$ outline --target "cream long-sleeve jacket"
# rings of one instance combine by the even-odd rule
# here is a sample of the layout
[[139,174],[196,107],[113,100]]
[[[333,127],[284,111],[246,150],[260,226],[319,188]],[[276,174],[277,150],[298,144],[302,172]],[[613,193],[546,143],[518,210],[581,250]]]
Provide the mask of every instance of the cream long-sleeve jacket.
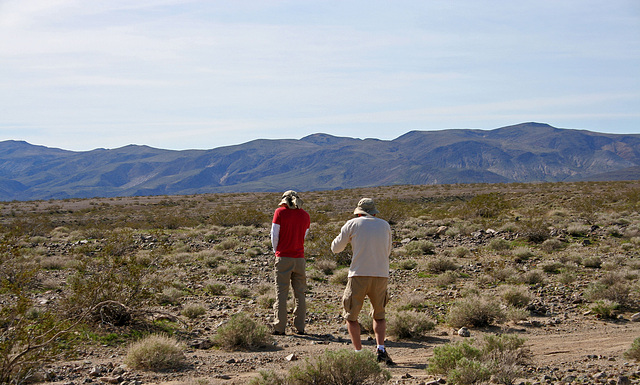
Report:
[[340,233],[332,242],[331,247],[332,253],[338,253],[344,250],[348,243],[352,244],[353,255],[349,270],[349,277],[358,276],[389,277],[389,258],[392,248],[392,234],[390,226],[385,220],[368,215],[354,218],[346,222],[342,228]]

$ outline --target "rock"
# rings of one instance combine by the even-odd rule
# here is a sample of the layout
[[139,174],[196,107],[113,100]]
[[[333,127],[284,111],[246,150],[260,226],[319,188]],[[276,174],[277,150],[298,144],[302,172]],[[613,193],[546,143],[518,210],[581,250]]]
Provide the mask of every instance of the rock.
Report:
[[407,373],[402,376],[401,377],[402,379],[406,379],[413,378],[413,376],[411,374]]
[[631,382],[629,378],[625,376],[619,376],[617,380],[617,385],[631,385]]
[[101,376],[100,381],[110,384],[118,384],[123,381],[123,378],[119,376],[117,377],[102,377]]
[[636,313],[631,316],[630,320],[634,322],[640,322],[640,312],[638,313]]
[[464,337],[470,337],[470,331],[465,327],[461,327],[457,332],[459,336]]
[[296,354],[294,353],[291,354],[285,357],[286,360],[289,361],[289,362],[298,360],[298,358]]
[[212,341],[208,339],[197,339],[189,342],[189,347],[197,349],[200,349],[205,350],[210,349],[214,345]]

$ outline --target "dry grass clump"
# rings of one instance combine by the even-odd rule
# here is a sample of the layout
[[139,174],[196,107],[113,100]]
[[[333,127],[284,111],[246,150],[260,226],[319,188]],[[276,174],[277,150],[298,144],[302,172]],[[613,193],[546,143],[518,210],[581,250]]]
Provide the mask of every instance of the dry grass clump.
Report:
[[327,350],[321,355],[313,359],[307,359],[305,363],[292,367],[285,376],[272,371],[261,370],[259,376],[250,380],[249,385],[353,385],[366,384],[373,385],[384,384],[391,378],[391,374],[386,369],[382,369],[376,361],[373,353],[366,350],[357,353],[348,349],[342,349],[335,351]]
[[315,260],[313,264],[314,267],[318,270],[322,272],[326,275],[329,275],[333,273],[333,272],[337,267],[337,262],[334,260],[327,258],[320,258],[316,260]]
[[447,317],[447,323],[454,328],[480,326],[486,326],[490,325],[494,322],[501,322],[505,319],[506,315],[504,311],[494,299],[481,296],[473,296],[464,298],[453,303],[449,310]]
[[125,363],[134,369],[153,371],[158,371],[172,369],[178,369],[186,365],[186,358],[184,354],[182,345],[173,338],[162,335],[152,334],[130,346],[125,357]]
[[407,243],[404,247],[405,251],[408,256],[418,257],[423,255],[434,254],[435,250],[435,246],[432,242],[424,240],[417,240],[419,241],[414,241]]
[[204,306],[195,304],[193,305],[188,305],[183,308],[185,309],[182,309],[181,314],[188,318],[193,319],[200,317],[206,314],[206,310]]
[[507,286],[502,289],[501,295],[507,304],[518,308],[522,308],[526,306],[530,303],[532,298],[529,292],[526,288],[519,286]]
[[341,268],[343,269],[336,270],[333,274],[330,279],[331,284],[342,285],[346,285],[348,281],[348,277],[349,269],[347,268]]
[[449,258],[440,256],[434,259],[430,259],[423,263],[422,264],[426,270],[435,273],[440,273],[452,270],[457,270],[459,267],[454,261]]
[[426,332],[433,330],[435,327],[435,322],[432,320],[424,313],[423,313],[412,310],[410,311],[405,311],[391,312],[388,316],[386,322],[386,330],[389,336],[399,339],[419,338],[424,336]]
[[227,288],[226,284],[225,284],[221,282],[210,282],[205,285],[205,286],[204,290],[207,294],[215,296],[219,296],[224,294]]
[[212,340],[215,344],[226,350],[253,350],[265,347],[272,342],[272,338],[267,327],[257,323],[246,313],[242,312],[234,314],[224,325],[219,327],[216,334]]
[[391,377],[391,374],[377,363],[374,355],[371,351],[365,350],[357,353],[349,349],[342,349],[335,351],[326,351],[314,360],[307,360],[306,363],[294,367],[288,372],[287,383],[294,385],[338,385],[369,384],[373,385],[386,383]]

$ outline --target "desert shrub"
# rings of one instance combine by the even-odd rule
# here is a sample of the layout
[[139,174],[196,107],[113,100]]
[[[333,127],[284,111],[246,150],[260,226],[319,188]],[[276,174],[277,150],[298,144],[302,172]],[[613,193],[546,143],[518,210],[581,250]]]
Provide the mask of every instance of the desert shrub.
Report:
[[245,251],[244,255],[248,257],[255,257],[263,254],[263,252],[261,248],[259,247],[250,247]]
[[424,295],[416,292],[407,294],[401,297],[397,302],[401,304],[398,308],[398,310],[403,310],[420,309],[424,307],[426,299]]
[[519,222],[520,226],[519,231],[525,239],[533,243],[541,243],[549,238],[549,231],[547,222],[543,219],[535,216],[531,218],[526,218]]
[[397,262],[397,268],[401,270],[411,270],[415,269],[418,265],[418,261],[411,259],[407,260],[401,260]]
[[337,254],[332,254],[331,249],[331,244],[333,240],[340,232],[341,225],[334,223],[320,224],[312,223],[310,231],[305,241],[305,254],[309,257],[317,259],[328,259],[336,261],[337,264],[343,266],[349,265],[351,260],[350,252],[351,248],[350,243],[345,249],[345,250]]
[[463,326],[471,327],[472,326],[485,326],[490,325],[494,322],[499,322],[505,319],[505,313],[494,299],[488,299],[484,297],[474,296],[461,299],[453,304],[449,310],[447,317],[447,323],[455,328],[459,328]]
[[469,249],[463,246],[458,246],[451,251],[451,255],[455,257],[460,258],[464,257],[469,254]]
[[534,256],[534,253],[527,247],[526,247],[521,246],[517,247],[512,250],[512,254],[517,262],[524,261],[528,260]]
[[239,240],[235,238],[228,238],[223,240],[215,246],[217,248],[215,249],[224,250],[232,250],[236,248],[239,244]]
[[329,275],[333,273],[333,272],[337,267],[337,262],[334,260],[327,258],[320,258],[314,261],[314,267],[325,274],[325,275]]
[[229,294],[236,297],[241,298],[246,298],[250,297],[252,293],[250,289],[248,287],[241,285],[232,285],[229,289]]
[[246,269],[245,265],[241,264],[231,264],[227,265],[227,273],[231,275],[238,276],[243,274],[244,273]]
[[349,269],[347,268],[341,268],[343,269],[336,270],[331,277],[330,280],[331,283],[341,285],[346,285],[348,280]]
[[445,257],[439,257],[437,258],[428,260],[425,264],[426,269],[431,272],[435,273],[439,273],[458,269],[458,265],[450,259]]
[[524,308],[516,307],[512,306],[508,306],[505,310],[506,318],[506,320],[513,322],[517,322],[525,320],[530,316],[530,311]]
[[567,271],[563,271],[565,272],[560,273],[558,277],[558,282],[565,285],[568,285],[576,281],[576,276],[574,273]]
[[364,384],[382,384],[387,382],[391,378],[391,374],[377,363],[374,355],[371,351],[365,350],[358,352],[348,349],[341,349],[334,351],[326,350],[324,353],[313,360],[307,360],[306,363],[294,367],[290,369],[287,379],[289,384],[296,385],[341,385]]
[[447,271],[435,277],[434,282],[434,284],[438,286],[443,287],[456,283],[457,279],[458,279],[458,275],[456,272],[452,271]]
[[510,286],[504,288],[502,293],[502,297],[506,303],[512,306],[521,308],[527,306],[531,300],[531,296],[526,288],[518,286]]
[[428,360],[427,373],[447,376],[448,382],[460,385],[483,383],[491,378],[496,382],[502,384],[511,384],[523,374],[522,367],[529,361],[530,351],[524,347],[525,340],[515,335],[485,335],[482,343],[477,343],[474,339],[448,344],[434,348],[434,355]]
[[486,218],[495,218],[511,207],[510,203],[505,198],[502,194],[496,193],[490,193],[484,194],[477,195],[465,203],[463,207],[464,212],[468,216]]
[[225,230],[225,234],[230,235],[234,235],[238,237],[247,236],[249,236],[257,234],[257,230],[256,227],[252,226],[241,225],[237,225],[232,227]]
[[425,313],[414,311],[399,311],[397,312],[391,312],[386,321],[386,330],[389,336],[395,337],[399,339],[418,338],[423,336],[427,332],[434,329],[436,323],[428,317]]
[[448,373],[448,379],[453,384],[472,384],[481,383],[490,379],[492,370],[483,362],[473,360],[463,357],[457,363],[456,367]]
[[248,384],[251,385],[288,385],[287,378],[284,376],[280,375],[276,373],[271,370],[260,370],[257,377],[251,379]]
[[585,292],[585,296],[589,301],[608,300],[619,304],[623,307],[629,306],[632,302],[629,297],[631,290],[630,286],[619,277],[613,275],[609,276],[606,276],[594,283],[590,284]]
[[172,369],[178,369],[186,365],[186,358],[183,352],[183,348],[175,339],[162,335],[153,334],[133,344],[128,349],[125,359],[125,363],[133,369],[154,371],[158,371]]
[[203,315],[206,314],[206,309],[201,305],[187,305],[183,310],[182,308],[181,314],[188,318],[194,319]]
[[545,278],[541,271],[537,270],[531,270],[524,273],[520,276],[520,281],[523,283],[531,285],[541,284],[545,282]]
[[266,213],[255,209],[255,208],[246,207],[218,206],[218,208],[209,214],[209,222],[215,225],[227,227],[240,226],[258,226],[264,223],[268,223],[271,219],[270,213]]
[[611,319],[615,319],[617,316],[617,311],[620,306],[618,303],[609,300],[603,299],[605,300],[599,300],[592,304],[590,310],[600,318]]
[[170,287],[163,290],[163,292],[158,294],[157,299],[158,304],[163,305],[176,305],[180,304],[181,299],[184,295],[183,291],[174,287]]
[[257,324],[247,313],[241,312],[235,314],[223,325],[218,328],[213,340],[215,344],[226,350],[253,350],[257,348],[261,348],[266,346],[270,343],[272,339],[267,327],[265,325]]
[[546,262],[540,266],[542,270],[543,271],[548,274],[558,274],[560,271],[564,266],[562,263],[558,262]]
[[630,349],[624,353],[624,356],[629,359],[635,360],[636,361],[640,361],[640,336],[633,341],[633,342]]
[[543,241],[541,245],[540,246],[541,250],[542,250],[548,253],[551,253],[555,251],[561,250],[565,247],[565,243],[560,240],[556,239],[548,239],[544,241]]
[[590,231],[590,226],[578,224],[572,224],[567,227],[567,232],[571,235],[577,237],[583,237],[587,235]]
[[205,289],[204,287],[205,292],[211,295],[218,296],[223,295],[227,288],[225,284],[224,283],[216,282],[211,282],[207,284],[206,283]]
[[417,241],[413,241],[408,243],[404,246],[405,252],[406,250],[407,255],[417,257],[424,255],[433,254],[435,251],[435,247],[433,243],[429,241],[423,240],[419,240]]
[[271,293],[267,293],[259,296],[258,297],[256,301],[257,303],[261,308],[268,309],[272,308],[276,300],[275,295]]
[[498,251],[503,251],[510,250],[512,246],[510,242],[502,238],[496,238],[491,240],[488,246],[491,250]]
[[584,267],[591,268],[599,269],[602,265],[602,261],[600,257],[594,256],[596,257],[589,257],[584,259],[582,263]]
[[512,280],[517,276],[518,272],[515,268],[508,266],[506,267],[493,269],[490,273],[491,277],[497,282],[506,282]]
[[134,310],[147,304],[161,289],[165,284],[156,273],[156,267],[140,263],[136,255],[117,255],[109,254],[104,250],[100,254],[94,257],[83,257],[76,267],[76,271],[67,278],[67,288],[61,301],[60,309],[72,317],[84,312],[105,301],[116,301]]

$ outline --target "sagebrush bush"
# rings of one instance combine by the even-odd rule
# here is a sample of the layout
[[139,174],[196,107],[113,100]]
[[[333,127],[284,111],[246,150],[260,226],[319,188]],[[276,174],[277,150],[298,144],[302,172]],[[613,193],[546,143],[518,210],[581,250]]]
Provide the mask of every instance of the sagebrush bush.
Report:
[[257,323],[246,313],[241,312],[235,314],[223,325],[219,327],[213,339],[215,344],[226,350],[253,350],[267,346],[273,340],[267,327]]
[[326,350],[323,354],[312,360],[308,360],[303,364],[291,368],[288,374],[287,380],[289,384],[296,385],[327,385],[384,384],[391,378],[391,374],[377,363],[374,355],[371,351],[365,350],[358,352],[348,349],[340,349],[342,350],[332,351]]
[[502,297],[508,305],[521,308],[527,306],[531,300],[531,296],[526,288],[519,286],[509,286],[502,289]]
[[450,285],[455,284],[458,278],[459,277],[457,273],[453,271],[447,271],[435,277],[434,282],[434,284],[438,286],[443,287]]
[[510,250],[512,247],[511,242],[508,241],[502,238],[496,238],[492,240],[491,240],[488,246],[491,250],[498,251],[503,251]]
[[596,257],[590,257],[583,259],[582,263],[584,267],[598,269],[602,267],[602,261],[600,257],[594,256]]
[[601,318],[610,319],[615,319],[617,316],[617,311],[620,306],[618,303],[609,300],[603,299],[605,300],[599,300],[592,304],[590,308],[592,312]]
[[211,282],[207,284],[206,283],[205,289],[204,287],[205,292],[211,295],[218,296],[223,295],[227,288],[225,284],[220,282]]
[[452,270],[458,269],[459,267],[454,261],[449,258],[443,257],[438,257],[434,259],[430,259],[424,263],[426,269],[431,272],[436,273],[440,273]]
[[629,359],[635,360],[636,361],[640,361],[640,336],[633,341],[633,342],[630,349],[624,353],[624,356]]
[[511,384],[523,374],[522,366],[529,362],[530,351],[524,347],[525,340],[515,335],[503,334],[505,335],[485,335],[482,342],[478,343],[473,339],[440,346],[434,348],[434,354],[429,360],[427,368],[428,373],[447,376],[448,382],[455,385],[467,385],[479,383],[483,383],[491,378],[496,382],[502,384]]
[[485,326],[490,325],[494,322],[500,322],[504,320],[506,315],[504,311],[494,299],[477,296],[472,296],[456,301],[450,308],[447,317],[447,323],[456,329],[464,326],[470,327],[475,326]]
[[186,305],[183,310],[182,308],[181,314],[188,318],[194,319],[206,314],[206,310],[204,306],[200,305]]
[[428,316],[424,313],[412,310],[410,311],[406,311],[390,312],[386,318],[386,331],[388,335],[400,339],[419,338],[425,336],[426,332],[433,330],[435,327],[435,322]]
[[419,241],[414,241],[407,243],[404,247],[405,251],[408,256],[418,257],[424,255],[433,254],[435,251],[435,247],[433,243],[429,241],[423,240],[417,240]]
[[331,283],[339,285],[346,285],[348,281],[348,277],[349,269],[347,268],[341,268],[343,269],[336,270],[331,277],[330,280]]
[[187,361],[183,351],[182,345],[175,339],[164,335],[152,334],[143,339],[132,344],[128,350],[125,359],[125,363],[133,369],[154,371],[158,371],[170,369],[178,369],[184,367]]

